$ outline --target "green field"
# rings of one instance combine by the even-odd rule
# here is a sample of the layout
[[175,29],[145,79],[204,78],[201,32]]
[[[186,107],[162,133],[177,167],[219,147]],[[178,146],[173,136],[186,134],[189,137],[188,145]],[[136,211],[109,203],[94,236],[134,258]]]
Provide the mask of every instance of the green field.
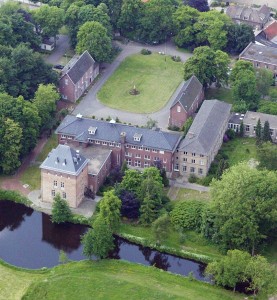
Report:
[[[125,59],[111,77],[107,81],[99,92],[98,95],[99,100],[104,104],[110,107],[122,110],[139,113],[150,113],[160,110],[167,102],[182,80],[183,78],[183,67],[181,62],[175,62],[168,56],[164,56],[157,54],[146,55],[136,54]],[[129,91],[135,86],[139,93],[138,95],[130,95]]]
[[[32,284],[27,293],[23,298],[24,300],[41,299],[64,299],[68,300],[85,299],[149,299],[207,299],[212,300],[243,299],[243,295],[236,294],[210,285],[167,273],[152,267],[147,267],[122,261],[110,260],[104,260],[99,262],[89,261],[84,261],[76,263],[71,263],[54,268],[49,271],[42,277],[35,278],[34,284]],[[11,278],[21,281],[25,279],[30,280],[29,274],[23,272],[16,274]],[[4,299],[20,299],[20,293],[16,290],[13,297],[7,298],[8,293],[3,294]],[[4,278],[4,282],[10,280],[9,275]],[[5,272],[5,268],[0,267],[0,273]],[[21,295],[23,294],[21,288]],[[0,298],[2,296],[0,291]]]

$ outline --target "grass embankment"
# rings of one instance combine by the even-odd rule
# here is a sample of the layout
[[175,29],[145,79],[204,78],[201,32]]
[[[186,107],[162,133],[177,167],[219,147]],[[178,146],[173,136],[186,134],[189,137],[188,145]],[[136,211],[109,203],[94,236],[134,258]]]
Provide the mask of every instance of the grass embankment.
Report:
[[35,163],[30,165],[25,171],[20,178],[20,181],[24,184],[28,184],[31,190],[36,190],[40,189],[41,183],[41,172],[39,167],[41,163],[45,160],[48,154],[52,149],[57,147],[58,143],[58,139],[55,133],[53,133],[49,139],[47,141],[42,150],[37,157]]
[[110,260],[96,261],[84,261],[76,263],[71,263],[54,268],[48,273],[46,278],[41,278],[32,284],[23,299],[27,300],[38,299],[97,299],[199,299],[223,300],[226,299],[243,299],[242,295],[237,294],[203,283],[196,281],[191,281],[187,278],[165,272],[152,267],[147,267],[122,261]]
[[[167,102],[182,80],[183,72],[182,63],[173,61],[169,56],[164,56],[156,54],[146,55],[136,54],[125,59],[104,85],[98,94],[98,97],[102,103],[110,107],[122,110],[138,113],[150,113],[160,110]],[[139,93],[138,95],[130,95],[129,91],[135,86]]]

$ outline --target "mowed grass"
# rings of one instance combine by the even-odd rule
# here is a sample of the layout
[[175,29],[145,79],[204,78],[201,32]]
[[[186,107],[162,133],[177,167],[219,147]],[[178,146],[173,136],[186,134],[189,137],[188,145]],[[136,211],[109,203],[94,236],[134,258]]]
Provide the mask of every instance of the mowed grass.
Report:
[[237,164],[243,161],[248,161],[252,159],[257,160],[257,151],[256,140],[255,138],[251,138],[245,137],[247,138],[236,138],[226,143],[223,143],[221,150],[222,151],[227,155],[228,155],[228,162],[230,166],[236,165]]
[[211,198],[210,193],[208,192],[202,192],[194,190],[184,188],[172,187],[177,190],[176,198],[174,199],[179,200],[192,200],[209,201]]
[[235,294],[229,291],[224,290],[211,285],[195,281],[191,281],[183,277],[170,274],[152,267],[147,267],[122,261],[109,260],[96,261],[84,261],[76,263],[71,263],[52,269],[47,278],[33,284],[23,298],[24,300],[61,299],[71,300],[82,299],[121,299],[140,299],[185,299],[212,300],[243,299],[243,295]]
[[49,152],[53,149],[57,147],[58,143],[58,138],[56,134],[54,132],[47,141],[42,150],[38,155],[36,159],[36,161],[41,162],[43,162],[46,158]]
[[205,96],[207,100],[211,99],[215,99],[223,101],[228,103],[233,104],[232,92],[231,89],[229,89],[221,87],[222,88],[211,88],[206,91]]
[[[131,112],[140,113],[150,113],[160,110],[168,101],[183,79],[183,67],[181,62],[174,62],[170,57],[157,54],[146,55],[136,54],[125,59],[111,77],[107,81],[99,92],[98,95],[99,100],[104,104],[110,107]],[[139,95],[130,95],[129,91],[135,86],[139,93]]]
[[36,190],[40,189],[41,183],[41,172],[39,166],[39,164],[35,164],[37,165],[32,165],[27,168],[20,178],[20,180],[22,183],[23,184],[28,184],[30,188],[30,190]]

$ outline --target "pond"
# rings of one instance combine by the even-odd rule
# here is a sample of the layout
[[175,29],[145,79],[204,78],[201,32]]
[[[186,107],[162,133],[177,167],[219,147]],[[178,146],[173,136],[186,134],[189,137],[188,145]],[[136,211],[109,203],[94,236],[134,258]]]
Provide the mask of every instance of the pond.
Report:
[[[59,264],[59,251],[64,250],[70,260],[80,260],[85,259],[82,253],[83,248],[80,242],[82,235],[87,231],[88,227],[69,223],[61,225],[53,224],[48,215],[34,210],[23,205],[15,203],[11,201],[0,201],[0,258],[13,265],[26,268],[35,269],[46,267],[52,267]],[[210,281],[204,276],[205,264],[197,262],[161,252],[132,243],[116,236],[114,249],[109,258],[118,259],[123,259],[128,261],[145,265],[154,265],[158,268],[175,273],[187,276],[192,271],[195,278],[202,281]]]

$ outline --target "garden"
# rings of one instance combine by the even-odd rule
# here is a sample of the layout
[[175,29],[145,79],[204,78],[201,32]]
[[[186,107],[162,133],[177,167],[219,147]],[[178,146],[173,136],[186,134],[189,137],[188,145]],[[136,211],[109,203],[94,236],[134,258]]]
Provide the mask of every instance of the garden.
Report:
[[183,79],[183,66],[181,62],[175,61],[169,56],[154,53],[148,55],[136,54],[125,59],[113,74],[107,81],[99,92],[98,95],[99,100],[104,104],[112,108],[138,113],[151,113],[160,110],[168,101]]

